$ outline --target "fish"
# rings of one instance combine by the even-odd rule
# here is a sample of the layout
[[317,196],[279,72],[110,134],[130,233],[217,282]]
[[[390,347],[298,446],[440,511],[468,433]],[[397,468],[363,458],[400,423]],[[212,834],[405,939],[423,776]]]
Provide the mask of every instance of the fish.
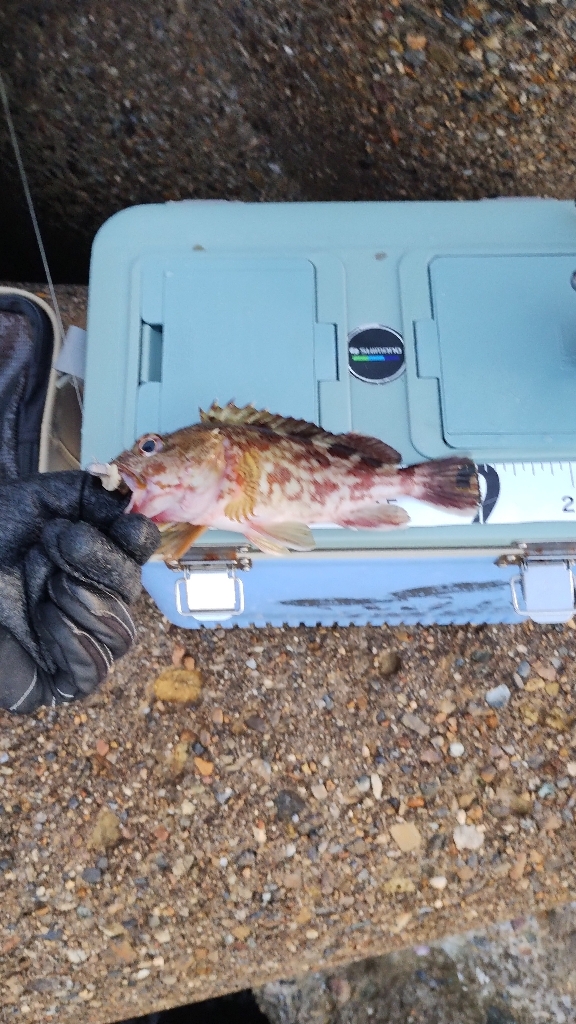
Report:
[[455,513],[470,514],[478,507],[480,496],[476,467],[469,458],[457,456],[401,467],[401,455],[380,439],[354,432],[334,434],[313,423],[260,410],[253,405],[238,407],[232,402],[222,407],[215,402],[207,411],[200,410],[200,422],[165,435],[147,433],[109,464],[92,466],[107,487],[120,485],[132,492],[126,511],[142,513],[158,525],[163,538],[154,557],[169,562],[177,561],[208,527],[240,533],[254,546],[270,555],[286,555],[290,550],[308,551],[316,547],[310,525],[330,524],[359,529],[388,529],[406,526],[410,517],[402,507],[388,502],[404,495]]

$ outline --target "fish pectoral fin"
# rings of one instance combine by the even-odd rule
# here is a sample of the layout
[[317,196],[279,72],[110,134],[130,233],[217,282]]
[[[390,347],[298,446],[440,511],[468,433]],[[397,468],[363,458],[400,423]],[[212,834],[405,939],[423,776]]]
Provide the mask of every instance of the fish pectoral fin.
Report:
[[153,561],[175,561],[181,558],[193,543],[207,528],[206,526],[183,523],[164,523],[158,524],[161,534],[161,543],[152,557]]
[[408,513],[401,507],[390,504],[383,504],[374,506],[365,507],[349,513],[345,518],[338,519],[338,525],[345,527],[363,529],[382,529],[398,527],[406,525],[410,520]]
[[312,532],[307,525],[298,523],[274,523],[270,524],[250,522],[244,525],[243,530],[245,537],[256,546],[267,553],[278,555],[287,555],[290,549],[304,551],[314,550],[315,542]]
[[258,457],[255,452],[244,451],[235,467],[235,475],[239,493],[227,503],[224,509],[224,515],[229,519],[236,522],[241,522],[253,515],[259,496],[261,471]]

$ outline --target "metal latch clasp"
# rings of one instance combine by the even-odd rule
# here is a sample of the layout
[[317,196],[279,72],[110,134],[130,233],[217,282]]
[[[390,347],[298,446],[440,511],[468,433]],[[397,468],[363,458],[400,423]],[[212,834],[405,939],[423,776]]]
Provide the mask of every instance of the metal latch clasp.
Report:
[[500,562],[516,560],[520,565],[520,573],[510,580],[510,586],[513,607],[518,614],[531,619],[536,623],[568,623],[574,614],[574,574],[573,567],[575,562],[573,546],[568,550],[559,545],[540,545],[539,550],[533,551],[524,545],[524,556],[518,559],[508,558]]
[[175,598],[178,614],[185,617],[193,617],[200,621],[225,620],[244,612],[244,589],[242,580],[236,575],[239,569],[246,570],[251,567],[248,559],[234,559],[229,561],[219,560],[201,561],[197,560],[179,565],[184,574],[175,582]]

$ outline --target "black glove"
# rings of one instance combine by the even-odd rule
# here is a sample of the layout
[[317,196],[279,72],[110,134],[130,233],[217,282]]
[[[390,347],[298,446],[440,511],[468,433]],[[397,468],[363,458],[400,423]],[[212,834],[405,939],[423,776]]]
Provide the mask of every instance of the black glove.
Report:
[[135,629],[125,604],[133,602],[140,594],[140,568],[159,544],[160,536],[157,527],[142,515],[124,514],[129,498],[105,491],[99,480],[81,471],[40,474],[27,481],[11,482],[0,486],[0,707],[19,713],[29,713],[44,704],[55,705],[89,694],[105,678],[114,660],[125,653],[134,641]]

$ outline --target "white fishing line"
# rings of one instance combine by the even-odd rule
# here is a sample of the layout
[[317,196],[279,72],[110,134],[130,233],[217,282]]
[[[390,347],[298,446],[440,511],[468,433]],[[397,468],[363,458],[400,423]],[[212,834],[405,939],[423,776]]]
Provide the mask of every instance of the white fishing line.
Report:
[[[1,72],[0,73],[0,97],[6,119],[9,135],[12,145],[25,197],[32,223],[56,317],[61,341],[64,339],[64,329],[60,310],[42,238],[28,181],[19,146],[14,124],[12,117],[7,93]],[[83,411],[83,404],[76,378],[72,377],[73,384],[81,411]]]

